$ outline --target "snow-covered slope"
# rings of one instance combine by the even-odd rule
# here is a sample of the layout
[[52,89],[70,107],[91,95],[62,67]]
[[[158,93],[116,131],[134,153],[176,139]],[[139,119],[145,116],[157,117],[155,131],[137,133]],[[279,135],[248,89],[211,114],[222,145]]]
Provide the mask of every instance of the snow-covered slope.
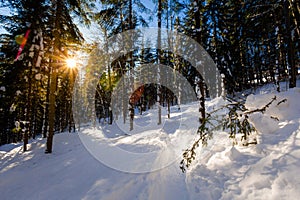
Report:
[[[278,99],[287,99],[286,103],[278,105],[275,103],[266,111],[265,115],[258,113],[251,116],[251,120],[255,123],[259,132],[258,139],[259,145],[245,147],[241,146],[230,147],[225,145],[227,138],[223,136],[223,141],[221,132],[217,139],[219,140],[214,143],[205,159],[199,160],[188,173],[186,181],[188,186],[191,199],[299,199],[300,193],[300,168],[300,106],[299,102],[300,96],[300,89],[296,88],[283,93],[275,94],[253,95],[249,96],[246,103],[248,108],[258,108],[265,105],[276,95]],[[270,118],[270,116],[279,118],[279,122]]]
[[[31,142],[28,152],[23,154],[21,144],[5,145],[0,147],[0,199],[8,200],[19,199],[60,199],[130,200],[137,199],[195,200],[203,199],[298,199],[300,195],[300,107],[298,101],[300,97],[300,89],[296,88],[286,92],[251,95],[247,98],[246,105],[250,108],[256,108],[266,104],[275,94],[279,100],[286,98],[288,102],[278,105],[274,103],[264,115],[258,114],[252,115],[251,121],[255,123],[259,132],[258,140],[259,144],[247,147],[239,146],[232,147],[227,135],[223,132],[215,132],[214,137],[205,149],[199,149],[196,160],[184,175],[179,168],[179,161],[176,157],[180,159],[183,149],[187,148],[195,136],[195,128],[198,113],[197,104],[191,104],[182,107],[180,115],[180,127],[174,119],[180,114],[174,113],[173,118],[165,123],[163,127],[153,127],[125,136],[114,126],[103,126],[101,131],[89,128],[82,131],[88,134],[68,133],[56,134],[54,138],[54,153],[44,155],[45,139],[39,139]],[[91,150],[87,150],[81,140],[82,135],[95,135],[99,136],[95,142],[106,142],[128,151],[143,153],[155,150],[157,158],[152,166],[154,170],[147,173],[131,173],[119,171],[108,163],[104,164],[90,154]],[[215,99],[208,103],[209,109],[220,103],[222,99]],[[159,168],[156,167],[166,159],[170,159],[174,161]],[[171,145],[173,151],[160,151]],[[136,124],[144,125],[148,123],[139,119]],[[270,118],[270,116],[277,117],[279,121]],[[121,158],[115,157],[111,160],[122,160]]]

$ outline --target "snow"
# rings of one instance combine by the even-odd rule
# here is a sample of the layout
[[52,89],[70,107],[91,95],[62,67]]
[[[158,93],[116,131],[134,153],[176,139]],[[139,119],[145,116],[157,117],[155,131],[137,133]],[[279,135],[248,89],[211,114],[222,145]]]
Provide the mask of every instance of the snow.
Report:
[[[136,123],[137,130],[129,135],[123,135],[127,128],[102,124],[101,128],[95,129],[87,126],[78,133],[66,133],[56,134],[54,138],[54,152],[50,154],[44,154],[46,139],[40,138],[30,141],[28,152],[22,153],[22,143],[0,146],[0,189],[1,199],[98,199],[105,200],[162,199],[166,200],[231,199],[298,199],[300,195],[300,175],[299,171],[300,161],[300,108],[298,102],[300,98],[300,87],[279,93],[270,90],[267,86],[261,90],[257,90],[255,95],[249,95],[245,105],[250,109],[261,108],[275,96],[276,100],[264,114],[257,113],[250,116],[250,120],[254,123],[258,131],[258,144],[245,147],[241,145],[231,146],[232,142],[226,133],[221,131],[215,132],[213,139],[209,141],[207,147],[197,149],[197,155],[196,159],[186,173],[182,173],[179,167],[179,163],[184,149],[188,148],[195,138],[195,127],[197,129],[198,103],[193,103],[181,106],[181,110],[173,108],[171,119],[163,118],[165,124],[161,126],[153,125],[155,111],[151,110],[141,116],[137,116]],[[153,155],[146,159],[140,156],[131,160],[126,153],[124,157],[112,156],[116,147],[126,152],[139,155]],[[210,111],[225,103],[221,97],[207,102],[207,110]],[[95,146],[94,152],[86,142],[92,142]],[[286,103],[276,104],[283,99],[287,99]],[[147,162],[150,158],[151,164],[149,168]],[[101,154],[98,158],[95,152]],[[110,147],[111,151],[103,147]]]
[[6,90],[5,86],[1,86],[0,88],[0,92],[1,91],[5,92]]

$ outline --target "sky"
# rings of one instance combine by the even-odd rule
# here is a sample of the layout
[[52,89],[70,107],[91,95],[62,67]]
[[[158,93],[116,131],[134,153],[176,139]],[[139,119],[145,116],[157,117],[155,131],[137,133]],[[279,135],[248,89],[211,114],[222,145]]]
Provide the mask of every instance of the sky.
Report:
[[[9,15],[9,9],[6,7],[0,7],[0,11],[1,15]],[[1,24],[0,29],[0,33],[6,32],[3,28]]]
[[[98,24],[92,23],[92,25],[88,28],[82,25],[78,24],[79,28],[83,35],[87,43],[91,43],[98,40],[100,41],[101,40],[103,36],[102,37],[101,31],[97,25]],[[152,11],[155,9],[155,4],[150,0],[141,0],[141,4],[142,3],[148,8]],[[0,7],[0,13],[3,15],[8,15],[10,14],[9,9],[8,7]],[[149,23],[149,27],[156,27],[157,25],[157,23],[155,19],[155,16],[153,16],[154,19]],[[2,25],[0,27],[0,33],[5,33],[6,32]],[[148,16],[145,16],[146,20]],[[75,22],[76,24],[76,19]]]

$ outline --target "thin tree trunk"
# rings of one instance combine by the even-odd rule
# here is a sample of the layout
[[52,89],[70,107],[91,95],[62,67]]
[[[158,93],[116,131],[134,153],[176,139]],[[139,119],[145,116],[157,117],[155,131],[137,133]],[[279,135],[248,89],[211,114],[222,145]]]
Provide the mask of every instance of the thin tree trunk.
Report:
[[55,68],[53,66],[52,68],[51,81],[50,88],[49,107],[49,131],[47,139],[47,144],[45,153],[52,153],[52,148],[54,132],[55,120],[55,94],[57,82],[57,73]]
[[[133,54],[132,50],[129,54],[130,63],[129,74],[130,78],[129,76],[130,85],[134,85],[134,81],[133,75],[134,69]],[[134,103],[132,102],[129,103],[130,122],[130,131],[133,130],[133,126],[134,114]],[[132,0],[129,0],[129,11],[128,9],[129,15],[129,28],[130,30],[133,29],[132,12]],[[131,92],[132,95],[134,92],[134,86]],[[130,37],[130,41],[132,41],[132,37],[131,39]],[[129,36],[131,37],[131,35]]]
[[32,83],[32,66],[30,66],[28,82],[29,82],[28,90],[27,103],[26,114],[25,118],[25,122],[24,127],[25,125],[25,131],[23,137],[23,150],[24,152],[27,151],[27,145],[28,143],[31,126],[31,103]]
[[[200,106],[199,110],[201,115],[200,122],[203,123],[205,122],[205,117],[206,119],[205,112],[205,91],[203,79],[201,79],[199,83],[200,93],[201,94],[200,101]],[[199,11],[200,3],[202,2],[200,2],[197,0],[196,0],[196,4],[198,7],[198,8],[195,13],[195,28],[197,31],[196,40],[201,46],[201,33],[199,31],[201,27],[200,9]]]
[[288,57],[287,55],[288,61],[288,65],[290,69],[290,77],[289,88],[293,88],[296,87],[296,74],[295,57],[294,45],[293,43],[291,33],[291,26],[290,11],[291,7],[289,10],[289,0],[285,0],[284,7],[285,18],[286,32],[286,37],[287,47]]
[[46,138],[47,136],[48,129],[49,119],[49,105],[50,89],[50,82],[51,78],[50,77],[51,72],[49,69],[48,74],[47,86],[46,89],[47,87],[46,96],[46,104],[44,114],[44,121],[43,138]]
[[[162,0],[158,0],[158,11],[157,15],[158,21],[158,28],[157,49],[157,64],[160,64],[160,53],[161,33],[161,29],[162,11]],[[157,78],[158,79],[157,86],[157,97],[158,115],[158,124],[159,126],[162,122],[161,121],[161,95],[160,78],[160,72],[158,67],[158,71]]]

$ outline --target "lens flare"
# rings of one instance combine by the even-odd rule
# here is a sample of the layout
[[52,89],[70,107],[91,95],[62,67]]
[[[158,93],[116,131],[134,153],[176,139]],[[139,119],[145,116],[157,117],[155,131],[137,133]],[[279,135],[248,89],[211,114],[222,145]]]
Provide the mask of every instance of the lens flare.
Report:
[[16,36],[16,38],[15,39],[18,44],[20,44],[20,46],[15,60],[19,60],[18,59],[20,56],[23,50],[29,36],[30,30],[31,29],[28,29],[25,34],[24,36],[20,35]]

